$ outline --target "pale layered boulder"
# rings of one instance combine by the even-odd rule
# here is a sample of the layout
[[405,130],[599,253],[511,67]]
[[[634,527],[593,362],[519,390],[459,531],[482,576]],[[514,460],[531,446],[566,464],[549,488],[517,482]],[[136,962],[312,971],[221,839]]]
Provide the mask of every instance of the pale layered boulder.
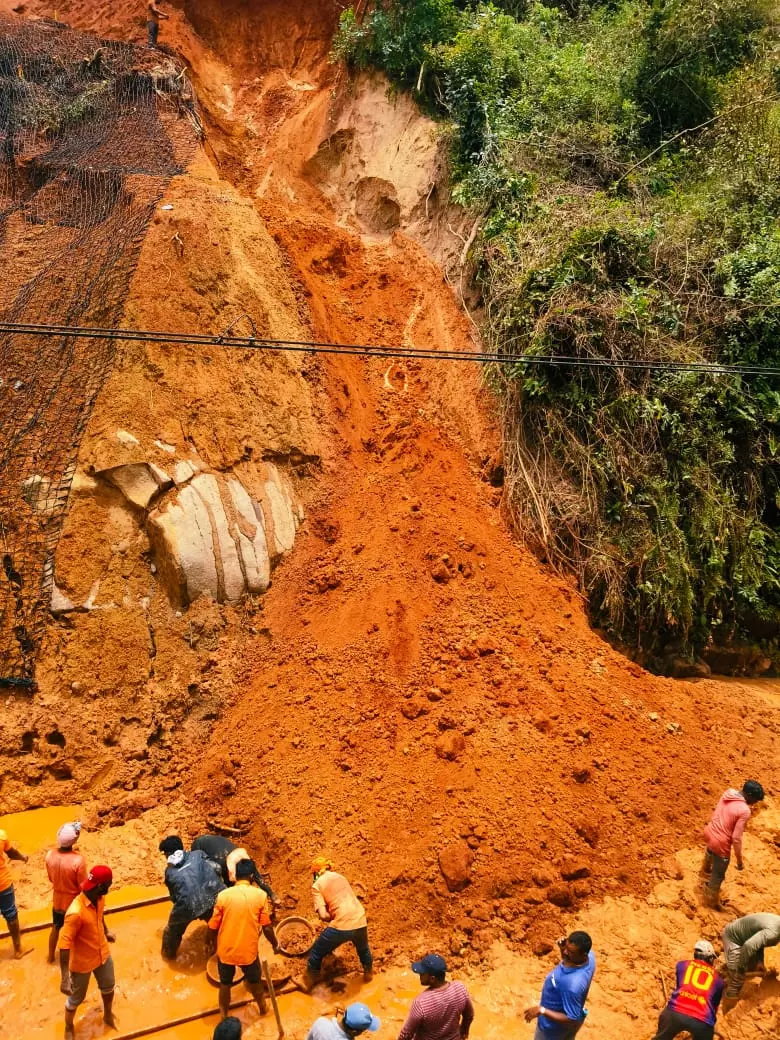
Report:
[[218,578],[210,516],[205,503],[193,486],[187,485],[178,492],[175,499],[149,516],[147,530],[155,555],[159,577],[174,602],[185,605],[207,592],[218,599]]
[[289,488],[282,480],[281,476],[275,467],[269,467],[269,477],[264,484],[265,497],[270,515],[270,524],[272,531],[272,541],[271,556],[275,558],[293,549],[297,525],[296,509]]
[[153,463],[142,462],[122,465],[101,471],[98,475],[106,480],[120,490],[128,502],[140,509],[147,510],[155,497],[161,492],[171,487],[174,482],[167,473]]
[[270,556],[266,534],[264,517],[260,504],[253,501],[240,481],[231,477],[227,482],[236,517],[236,530],[247,590],[254,593],[265,591],[270,583]]
[[160,578],[174,603],[185,606],[202,595],[209,595],[218,602],[236,602],[246,593],[260,593],[266,590],[270,582],[272,560],[293,548],[296,530],[302,515],[290,487],[275,467],[268,465],[260,496],[254,497],[238,478],[200,472],[165,499],[148,517],[147,529],[154,552]]

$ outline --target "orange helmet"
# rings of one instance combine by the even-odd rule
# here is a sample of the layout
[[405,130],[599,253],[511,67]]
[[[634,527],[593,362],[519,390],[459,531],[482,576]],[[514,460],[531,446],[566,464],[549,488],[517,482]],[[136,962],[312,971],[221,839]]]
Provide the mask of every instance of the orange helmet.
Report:
[[321,855],[314,858],[311,864],[311,871],[316,876],[327,870],[331,869],[332,865],[330,861],[327,857]]

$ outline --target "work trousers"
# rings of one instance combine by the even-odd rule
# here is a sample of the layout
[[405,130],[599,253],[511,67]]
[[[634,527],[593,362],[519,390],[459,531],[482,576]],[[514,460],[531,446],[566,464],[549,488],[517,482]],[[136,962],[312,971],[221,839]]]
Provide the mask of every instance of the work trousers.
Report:
[[717,897],[727,872],[730,861],[730,857],[722,857],[708,848],[707,847],[705,855],[705,869],[709,874],[709,879],[707,883],[707,887],[712,895]]
[[757,969],[764,964],[764,951],[760,950],[757,955],[752,958],[748,965],[740,967],[742,947],[729,940],[724,932],[722,938],[726,963],[728,970],[728,981],[725,992],[725,996],[731,998],[738,997],[744,983],[746,973]]
[[95,977],[101,995],[108,996],[113,993],[115,986],[115,977],[113,961],[110,955],[106,961],[91,972],[70,972],[71,992],[66,999],[66,1007],[69,1011],[73,1011],[85,1000],[91,975]]
[[368,941],[367,927],[350,930],[341,930],[330,927],[326,927],[316,939],[309,956],[307,964],[308,970],[313,973],[319,972],[323,959],[344,944],[351,942],[354,946],[364,972],[372,970],[373,960]]
[[162,957],[169,960],[175,959],[187,927],[195,920],[208,921],[211,917],[213,909],[198,917],[192,917],[178,911],[174,908],[171,912],[169,919],[162,936]]
[[[561,1023],[555,1023],[556,1031],[554,1035],[556,1040],[573,1040],[582,1026],[582,1022],[578,1023],[572,1023],[569,1025]],[[549,1034],[543,1031],[537,1020],[537,1025],[534,1033],[533,1040],[549,1040]]]
[[148,48],[156,48],[158,43],[159,29],[159,22],[152,20],[147,21],[148,37]]
[[687,1031],[694,1040],[714,1040],[714,1027],[691,1017],[677,1012],[667,1007],[661,1013],[658,1024],[658,1030],[653,1040],[673,1040],[681,1033]]
[[15,894],[13,884],[10,887],[0,892],[0,913],[7,923],[15,921],[18,917],[18,912],[15,900]]

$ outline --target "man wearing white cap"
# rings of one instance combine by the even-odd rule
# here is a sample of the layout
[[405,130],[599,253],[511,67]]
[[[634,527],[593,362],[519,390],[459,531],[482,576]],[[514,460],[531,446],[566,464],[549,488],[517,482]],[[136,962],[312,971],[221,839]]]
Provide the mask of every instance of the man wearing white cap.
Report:
[[370,1010],[365,1004],[357,1002],[348,1006],[340,1016],[332,1017],[321,1017],[316,1020],[308,1033],[307,1040],[341,1040],[356,1037],[366,1032],[375,1032],[380,1028],[381,1022]]
[[48,851],[45,858],[46,871],[53,888],[52,928],[49,935],[48,962],[54,964],[56,948],[60,932],[64,923],[66,912],[81,890],[81,884],[86,879],[87,871],[85,860],[75,847],[81,831],[81,822],[65,823],[57,832],[57,848]]
[[724,982],[714,969],[715,949],[709,941],[699,940],[695,945],[693,959],[680,961],[676,966],[676,987],[659,1018],[658,1029],[654,1040],[674,1040],[680,1033],[687,1032],[695,1040],[713,1040],[717,1012],[724,990]]

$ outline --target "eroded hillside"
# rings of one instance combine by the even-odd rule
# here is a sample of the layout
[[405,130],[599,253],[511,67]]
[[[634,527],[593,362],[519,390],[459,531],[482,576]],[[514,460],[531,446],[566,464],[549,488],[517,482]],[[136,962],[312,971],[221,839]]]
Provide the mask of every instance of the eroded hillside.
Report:
[[[40,691],[32,702],[6,701],[2,791],[6,809],[88,800],[95,821],[123,822],[170,801],[172,818],[196,832],[208,818],[239,830],[258,849],[290,904],[306,908],[306,868],[312,852],[325,849],[367,888],[378,949],[385,962],[434,942],[447,946],[457,965],[481,963],[499,944],[541,956],[577,913],[608,932],[628,916],[640,932],[649,913],[643,897],[660,882],[670,926],[718,934],[721,919],[698,908],[688,850],[724,782],[755,773],[771,791],[777,782],[777,700],[734,684],[658,680],[617,654],[589,628],[579,595],[518,546],[503,513],[490,401],[473,366],[441,362],[398,364],[325,355],[249,354],[145,344],[126,347],[96,406],[80,452],[78,473],[56,562],[57,587],[73,606],[52,619],[39,664]],[[329,3],[188,2],[178,4],[161,37],[190,64],[206,130],[205,144],[186,174],[174,180],[146,238],[123,317],[128,326],[218,333],[245,314],[267,336],[463,350],[477,333],[434,259],[437,212],[426,226],[425,193],[432,197],[442,158],[433,126],[365,80],[353,93],[328,55],[338,9]],[[279,546],[269,591],[222,604],[207,595],[184,603],[163,563],[154,514],[170,510],[192,482],[209,477],[223,498],[232,479],[262,503],[270,479],[285,487],[295,536]],[[58,16],[78,27],[139,41],[144,33],[136,4],[61,2]],[[607,981],[612,1017],[601,1036],[623,1037],[622,946]],[[778,831],[772,803],[755,853],[768,874]],[[379,129],[401,110],[395,162]],[[767,882],[757,893],[739,888],[745,913],[777,891]],[[153,880],[158,864],[148,861],[124,880]],[[125,467],[147,473],[128,490]],[[25,14],[47,14],[46,5],[32,1]]]

